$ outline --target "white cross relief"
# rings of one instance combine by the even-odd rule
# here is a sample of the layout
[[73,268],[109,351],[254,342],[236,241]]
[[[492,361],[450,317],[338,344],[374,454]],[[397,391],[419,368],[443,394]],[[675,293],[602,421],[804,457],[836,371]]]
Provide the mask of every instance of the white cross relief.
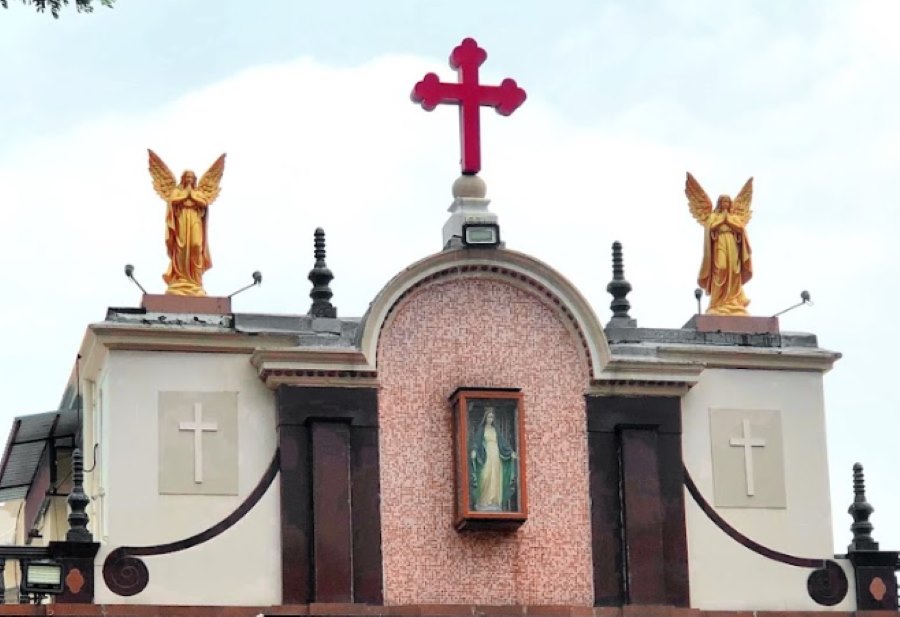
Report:
[[752,438],[751,431],[750,420],[745,418],[742,421],[742,437],[738,438],[731,438],[729,444],[733,447],[742,447],[744,451],[745,473],[747,496],[755,496],[753,457],[752,447],[765,447],[767,444],[765,440],[761,438]]
[[202,423],[202,404],[198,402],[194,402],[194,422],[179,422],[179,430],[184,431],[193,431],[194,447],[194,482],[198,484],[202,483],[203,479],[202,454],[202,434],[204,431],[209,432],[214,432],[218,430],[217,424],[213,423]]

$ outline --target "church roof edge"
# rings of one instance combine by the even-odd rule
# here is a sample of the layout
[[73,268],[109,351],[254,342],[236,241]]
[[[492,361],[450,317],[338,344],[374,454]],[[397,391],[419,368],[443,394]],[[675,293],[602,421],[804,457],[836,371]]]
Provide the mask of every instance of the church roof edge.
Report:
[[607,327],[605,332],[611,346],[626,344],[681,344],[740,347],[769,348],[802,348],[819,349],[816,334],[796,332],[764,333],[757,334],[722,332],[706,332],[684,328],[659,328],[629,327],[625,328]]
[[110,308],[104,321],[92,325],[92,329],[112,328],[137,329],[149,331],[191,333],[199,335],[232,334],[252,336],[291,336],[298,346],[341,346],[352,347],[360,324],[360,318],[339,318],[317,317],[299,314],[239,313],[220,315],[151,312],[142,309],[126,308]]

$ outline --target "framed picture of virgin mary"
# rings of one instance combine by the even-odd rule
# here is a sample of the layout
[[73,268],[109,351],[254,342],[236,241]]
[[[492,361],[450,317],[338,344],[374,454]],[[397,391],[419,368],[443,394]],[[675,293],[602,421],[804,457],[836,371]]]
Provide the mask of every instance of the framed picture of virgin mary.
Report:
[[518,528],[527,519],[527,491],[525,473],[525,446],[523,426],[522,392],[518,389],[490,389],[458,388],[450,398],[454,414],[455,449],[456,509],[455,525],[458,530],[508,530]]

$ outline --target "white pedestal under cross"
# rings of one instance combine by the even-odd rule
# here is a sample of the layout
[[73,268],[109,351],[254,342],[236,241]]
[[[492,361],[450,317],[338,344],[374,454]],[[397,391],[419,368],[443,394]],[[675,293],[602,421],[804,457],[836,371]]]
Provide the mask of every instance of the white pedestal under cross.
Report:
[[204,423],[202,420],[202,404],[198,402],[194,402],[194,422],[179,422],[179,430],[184,431],[192,431],[194,442],[194,482],[198,484],[203,482],[202,449],[202,436],[203,432],[214,432],[218,430],[218,426],[214,423]]
[[753,465],[753,447],[766,447],[766,441],[761,438],[753,438],[749,419],[745,418],[742,421],[742,437],[738,438],[731,438],[729,443],[733,447],[742,447],[744,450],[745,474],[747,496],[754,496],[755,493]]

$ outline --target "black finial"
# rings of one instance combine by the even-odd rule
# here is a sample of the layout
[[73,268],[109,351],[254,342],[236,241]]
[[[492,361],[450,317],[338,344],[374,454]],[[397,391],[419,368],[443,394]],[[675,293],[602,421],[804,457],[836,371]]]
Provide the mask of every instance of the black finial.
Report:
[[615,241],[612,245],[613,280],[607,285],[607,290],[613,297],[610,307],[613,315],[607,327],[636,327],[637,322],[629,316],[630,302],[625,298],[632,289],[631,285],[624,277],[622,246],[621,242]]
[[327,266],[325,260],[326,255],[325,244],[325,231],[321,228],[316,228],[314,236],[314,249],[315,264],[308,277],[313,285],[310,295],[313,301],[308,314],[314,317],[326,317],[335,318],[338,310],[329,302],[333,295],[329,284],[334,277],[331,271]]
[[872,538],[873,524],[868,520],[875,508],[867,501],[865,491],[865,483],[863,465],[856,462],[853,467],[853,478],[854,500],[848,510],[854,521],[850,528],[853,534],[853,540],[848,547],[849,552],[870,550],[877,551],[880,545]]
[[87,529],[89,518],[86,512],[86,508],[91,499],[84,493],[84,470],[82,453],[80,448],[75,448],[72,455],[73,485],[67,500],[70,511],[68,518],[69,528],[66,535],[66,540],[70,542],[93,542],[92,533]]

